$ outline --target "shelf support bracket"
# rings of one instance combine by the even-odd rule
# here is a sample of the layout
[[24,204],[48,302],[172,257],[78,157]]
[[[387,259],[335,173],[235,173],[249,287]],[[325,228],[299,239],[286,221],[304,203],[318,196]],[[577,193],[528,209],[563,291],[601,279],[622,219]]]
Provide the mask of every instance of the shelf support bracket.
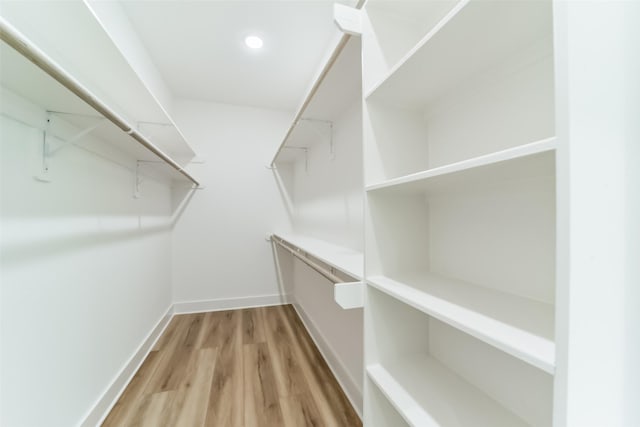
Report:
[[[334,142],[334,134],[333,130],[334,126],[333,121],[308,118],[303,118],[299,120],[309,122],[313,124],[319,124],[323,125],[327,127],[328,140],[329,144],[329,152],[331,160],[335,159]],[[314,130],[323,137],[327,136],[323,132],[319,130],[317,126],[314,126]]]
[[141,198],[141,185],[144,181],[144,177],[142,173],[141,172],[141,164],[144,162],[137,159],[136,164],[134,181],[133,198],[137,199]]
[[[87,116],[80,114],[68,113],[53,111],[47,111],[46,120],[43,131],[42,143],[38,145],[36,153],[34,158],[33,175],[36,180],[42,182],[51,182],[51,178],[49,174],[50,168],[50,161],[57,153],[71,145],[75,145],[84,137],[89,134],[105,122],[105,118],[98,116]],[[55,118],[60,115],[68,115],[88,117],[97,121],[91,125],[81,130],[67,139],[57,136],[53,130]]]
[[[91,118],[96,119],[96,123],[87,127],[71,137],[65,140],[54,135],[51,131],[51,127],[55,117],[62,114],[71,115],[76,115],[72,113],[62,113],[51,111],[47,111],[47,122],[45,127],[47,148],[46,153],[46,157],[52,157],[57,153],[67,147],[74,144],[85,136],[91,133],[105,122],[105,118],[97,116],[90,116]],[[62,142],[62,144],[52,150],[49,137],[54,137]],[[81,117],[85,115],[77,115]]]
[[340,4],[336,3],[334,6],[334,21],[340,31],[346,34],[354,36],[360,36],[362,33],[362,19],[361,10]]
[[47,138],[48,132],[48,121],[42,133],[42,140],[35,148],[35,153],[33,156],[33,175],[34,179],[40,182],[48,183],[51,182],[51,178],[49,174],[49,157],[48,152],[49,146]]

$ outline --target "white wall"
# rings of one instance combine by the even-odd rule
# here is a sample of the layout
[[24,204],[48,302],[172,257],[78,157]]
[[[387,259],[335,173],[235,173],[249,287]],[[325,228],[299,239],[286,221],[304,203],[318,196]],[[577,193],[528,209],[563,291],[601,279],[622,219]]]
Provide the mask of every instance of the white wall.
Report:
[[[363,190],[361,132],[362,125],[360,100],[346,110],[342,116],[334,122],[333,155],[330,153],[329,138],[325,136],[319,138],[320,142],[309,149],[307,167],[302,159],[294,164],[294,170],[292,195],[295,206],[294,227],[296,232],[347,247],[362,251],[363,247]],[[319,132],[327,132],[320,125]],[[313,122],[304,126],[314,126]]]
[[[1,267],[1,405],[0,426],[72,426],[81,422],[169,307],[171,301],[170,280],[170,242],[171,198],[169,186],[150,180],[144,182],[140,200],[132,196],[135,160],[86,139],[82,147],[100,152],[115,161],[110,161],[73,146],[63,149],[50,160],[51,183],[37,182],[32,175],[37,149],[42,143],[42,132],[3,114],[0,118],[1,191],[0,195]],[[21,119],[31,123],[43,122],[44,112],[3,91],[3,108],[11,104],[12,110],[25,112]]]
[[[192,165],[190,169],[200,180],[205,189],[197,191],[177,223],[173,235],[173,297],[178,310],[201,310],[277,302],[280,291],[276,277],[271,246],[264,238],[278,227],[288,227],[287,215],[272,172],[267,167],[291,120],[291,113],[187,100],[181,100],[174,103],[175,118],[187,138],[205,163]],[[191,301],[209,301],[196,305],[180,304]]]

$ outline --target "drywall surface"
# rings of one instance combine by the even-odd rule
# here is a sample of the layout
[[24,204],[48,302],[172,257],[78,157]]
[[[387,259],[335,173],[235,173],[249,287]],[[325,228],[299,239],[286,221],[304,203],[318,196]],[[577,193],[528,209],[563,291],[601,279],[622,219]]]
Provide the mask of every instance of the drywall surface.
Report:
[[343,246],[362,251],[363,247],[363,206],[362,135],[361,103],[358,99],[333,125],[333,147],[331,147],[327,130],[318,125],[319,140],[309,148],[307,162],[297,161],[293,167],[293,187],[291,191],[295,207],[294,226],[295,232]]
[[43,131],[25,123],[38,123],[38,117],[45,117],[45,112],[7,92],[2,92],[3,102],[11,102],[13,112],[23,111],[25,117],[10,118],[4,112],[0,119],[0,188],[1,368],[1,406],[0,425],[65,427],[79,424],[119,373],[170,305],[171,196],[169,187],[152,179],[143,181],[140,199],[133,199],[135,160],[87,137],[79,141],[82,148],[67,145],[49,159],[49,182],[38,182],[33,176],[42,160]]
[[210,305],[198,306],[210,309],[227,308],[229,300],[246,300],[249,305],[267,302],[273,303],[272,297],[282,293],[277,283],[271,244],[264,238],[278,227],[288,227],[288,216],[272,171],[267,167],[291,120],[290,113],[188,100],[175,100],[174,113],[176,121],[204,163],[191,165],[188,169],[198,177],[204,188],[195,193],[176,224],[173,235],[173,298],[176,303],[192,301],[210,301]]

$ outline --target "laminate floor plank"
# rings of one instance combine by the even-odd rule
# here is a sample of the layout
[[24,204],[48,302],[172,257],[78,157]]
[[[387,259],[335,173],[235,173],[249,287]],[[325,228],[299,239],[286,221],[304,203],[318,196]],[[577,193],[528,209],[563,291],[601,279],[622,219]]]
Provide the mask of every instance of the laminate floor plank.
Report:
[[126,425],[129,427],[168,427],[171,425],[169,415],[171,410],[172,404],[175,399],[176,391],[167,391],[158,393],[148,394],[144,396],[132,418]]
[[174,317],[102,424],[108,427],[199,427],[203,426],[222,427],[358,427],[362,424],[292,306],[288,305],[181,315]]
[[168,351],[161,351],[161,358],[155,371],[148,382],[144,392],[147,393],[156,393],[171,390],[177,390],[185,375],[188,362],[193,350],[178,347]]
[[170,424],[177,426],[190,426],[199,427],[204,425],[208,409],[211,383],[213,379],[214,371],[217,361],[218,349],[201,349],[193,352],[185,378],[178,391],[179,400],[176,400],[173,405],[174,415]]
[[133,416],[132,410],[136,405],[144,396],[142,392],[145,388],[149,380],[152,376],[157,366],[160,359],[160,355],[158,351],[151,351],[143,362],[123,393],[110,412],[102,425],[107,427],[127,425],[129,418]]
[[256,308],[254,309],[245,309],[241,310],[242,316],[243,338],[243,344],[249,344],[266,342],[264,328],[262,318],[262,308]]
[[216,348],[220,346],[224,346],[231,342],[234,338],[239,324],[240,313],[236,310],[226,310],[228,311],[211,312],[205,313],[204,321],[200,337],[198,343],[198,348]]
[[[328,427],[333,427],[345,425],[358,425],[352,424],[341,423],[339,417],[331,403],[331,398],[326,395],[323,384],[327,371],[331,376],[331,371],[323,360],[318,360],[314,357],[310,359],[304,358],[310,354],[305,347],[307,334],[306,330],[298,331],[294,326],[289,324],[290,319],[287,307],[293,310],[291,306],[276,306],[271,308],[272,317],[277,318],[278,325],[282,327],[282,333],[286,338],[285,342],[289,343],[294,352],[291,356],[291,360],[296,360],[303,375],[303,382],[319,410],[322,425]],[[342,393],[341,387],[337,386],[334,392],[338,393]]]
[[284,425],[279,400],[279,396],[275,380],[275,376],[268,347],[266,343],[248,344],[243,346],[244,370],[244,427],[275,427]]
[[292,338],[285,324],[285,320],[280,314],[279,310],[276,305],[275,307],[267,307],[262,309],[262,316],[267,337],[268,346],[271,353],[276,375],[276,381],[280,395],[286,397],[298,394],[303,394],[309,392],[308,379],[302,371],[295,347],[296,343]]
[[239,310],[222,312],[224,316],[216,334],[212,335],[213,340],[207,344],[217,343],[218,357],[210,386],[208,409],[205,426],[226,426],[231,427],[242,426],[244,414],[243,409],[243,387],[242,332],[242,317]]
[[182,315],[180,316],[174,316],[165,330],[154,346],[152,350],[162,350],[168,348],[166,347],[175,346],[179,338],[175,338],[180,336],[183,332],[183,328],[187,319],[188,321],[187,315]]
[[315,402],[310,393],[303,394],[280,398],[280,405],[283,415],[284,427],[324,427],[323,421]]

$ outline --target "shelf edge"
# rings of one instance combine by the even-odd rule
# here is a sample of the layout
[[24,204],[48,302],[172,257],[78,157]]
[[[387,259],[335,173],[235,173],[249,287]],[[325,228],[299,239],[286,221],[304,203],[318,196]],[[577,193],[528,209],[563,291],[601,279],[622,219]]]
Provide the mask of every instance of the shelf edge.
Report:
[[[406,294],[406,290],[394,290],[388,285],[376,282],[374,277],[367,277],[367,283],[378,290],[416,309],[472,336],[512,356],[549,374],[554,375],[555,369],[555,343],[549,340],[508,324],[489,317],[451,302],[438,298],[418,289],[402,284],[409,290],[426,297],[435,299],[444,304],[451,306],[455,310],[461,311],[470,316],[480,323],[487,323],[496,328],[505,331],[501,334],[497,334],[475,327],[469,322],[460,321],[460,315],[455,316],[436,308],[431,304],[420,302]],[[499,335],[504,335],[508,333],[520,337],[520,341],[533,341],[541,350],[532,353],[526,344],[510,342]]]
[[364,188],[366,192],[372,192],[378,190],[429,179],[463,172],[500,163],[524,158],[533,155],[555,150],[557,147],[556,136],[548,138],[492,153],[418,172],[394,178],[374,184],[368,185]]

